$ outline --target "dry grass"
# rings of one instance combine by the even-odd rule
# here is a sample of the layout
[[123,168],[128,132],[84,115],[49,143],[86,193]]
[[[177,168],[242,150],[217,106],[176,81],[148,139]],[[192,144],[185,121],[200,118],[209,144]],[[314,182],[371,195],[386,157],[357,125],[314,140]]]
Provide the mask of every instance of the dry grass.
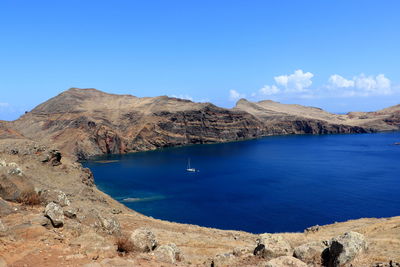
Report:
[[118,237],[116,241],[117,249],[118,252],[123,253],[129,253],[134,251],[135,249],[135,248],[132,242],[128,236],[126,235],[122,235]]
[[23,203],[22,204],[31,206],[40,205],[43,203],[43,199],[38,193],[33,190],[28,190],[30,191],[26,191],[22,192],[18,200],[19,203]]

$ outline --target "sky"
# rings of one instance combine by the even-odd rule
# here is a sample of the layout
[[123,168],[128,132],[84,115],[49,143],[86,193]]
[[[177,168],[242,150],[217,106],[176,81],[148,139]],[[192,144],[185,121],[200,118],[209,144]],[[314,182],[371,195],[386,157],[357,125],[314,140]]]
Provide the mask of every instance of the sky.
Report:
[[56,1],[0,0],[0,120],[12,120],[39,104],[71,87],[94,88],[111,93],[122,94],[131,94],[139,97],[165,95],[189,99],[201,102],[207,101],[223,107],[233,107],[236,101],[242,97],[252,101],[270,99],[284,103],[293,103],[320,107],[332,112],[342,113],[350,111],[372,111],[400,103],[400,1],[396,0],[290,0],[160,0],[132,1],[72,0]]

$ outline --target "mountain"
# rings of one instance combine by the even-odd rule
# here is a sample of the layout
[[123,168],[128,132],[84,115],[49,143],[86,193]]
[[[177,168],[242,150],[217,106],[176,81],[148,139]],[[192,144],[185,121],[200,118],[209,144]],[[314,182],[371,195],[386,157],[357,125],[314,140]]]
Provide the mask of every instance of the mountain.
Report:
[[41,104],[14,122],[10,122],[8,127],[17,133],[33,140],[55,145],[65,153],[74,155],[81,160],[94,155],[152,150],[163,147],[232,141],[248,139],[271,135],[294,134],[360,133],[399,129],[400,122],[399,107],[394,107],[374,113],[351,113],[347,115],[335,115],[317,108],[282,104],[271,101],[251,102],[243,99],[238,102],[235,108],[231,109],[220,108],[210,103],[199,103],[165,96],[140,98],[135,96],[110,94],[94,89],[84,89],[72,88]]
[[150,150],[162,147],[230,141],[263,136],[263,126],[255,117],[243,111],[223,109],[209,103],[194,103],[190,101],[165,96],[140,98],[129,95],[117,95],[109,94],[93,89],[78,89],[74,88],[64,92],[42,104],[12,123],[15,130],[32,139],[54,144],[65,152],[73,154],[82,159],[94,155],[108,153],[121,153]]
[[[374,112],[351,112],[344,115],[340,115],[327,112],[319,108],[292,104],[283,104],[269,100],[257,102],[251,102],[241,98],[236,105],[235,110],[240,110],[251,114],[259,119],[265,124],[267,128],[278,128],[278,133],[281,129],[285,135],[284,125],[295,125],[307,123],[318,127],[310,128],[308,133],[316,134],[331,133],[336,131],[337,133],[356,132],[371,132],[397,130],[400,128],[400,105],[398,105]],[[294,129],[290,129],[292,134],[301,133],[304,129],[299,132]]]

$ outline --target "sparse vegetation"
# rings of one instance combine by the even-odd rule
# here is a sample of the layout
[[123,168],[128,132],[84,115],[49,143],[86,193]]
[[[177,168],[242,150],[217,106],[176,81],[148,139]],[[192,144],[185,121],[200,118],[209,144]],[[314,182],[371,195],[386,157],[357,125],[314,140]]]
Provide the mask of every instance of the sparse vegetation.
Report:
[[43,199],[38,193],[33,190],[28,190],[30,191],[26,191],[22,192],[18,200],[18,202],[23,204],[26,205],[32,206],[39,205],[43,203]]
[[122,235],[118,237],[117,238],[116,243],[117,247],[117,251],[120,253],[129,253],[134,251],[134,246],[132,242],[128,236],[126,235]]

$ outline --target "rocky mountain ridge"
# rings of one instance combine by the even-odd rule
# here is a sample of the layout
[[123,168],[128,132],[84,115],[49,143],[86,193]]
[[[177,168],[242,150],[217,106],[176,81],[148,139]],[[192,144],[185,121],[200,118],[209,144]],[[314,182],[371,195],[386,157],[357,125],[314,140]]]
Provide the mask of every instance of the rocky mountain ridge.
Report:
[[95,89],[82,89],[72,88],[41,104],[15,121],[7,123],[8,130],[30,139],[53,144],[66,153],[84,159],[94,155],[132,152],[150,150],[164,147],[243,140],[272,135],[297,134],[360,133],[400,129],[400,107],[393,107],[373,113],[350,113],[346,115],[338,115],[329,113],[317,108],[282,104],[271,101],[250,102],[242,98],[233,109],[220,108],[210,103],[197,103],[167,96],[138,98],[130,95],[117,95],[105,93]]

